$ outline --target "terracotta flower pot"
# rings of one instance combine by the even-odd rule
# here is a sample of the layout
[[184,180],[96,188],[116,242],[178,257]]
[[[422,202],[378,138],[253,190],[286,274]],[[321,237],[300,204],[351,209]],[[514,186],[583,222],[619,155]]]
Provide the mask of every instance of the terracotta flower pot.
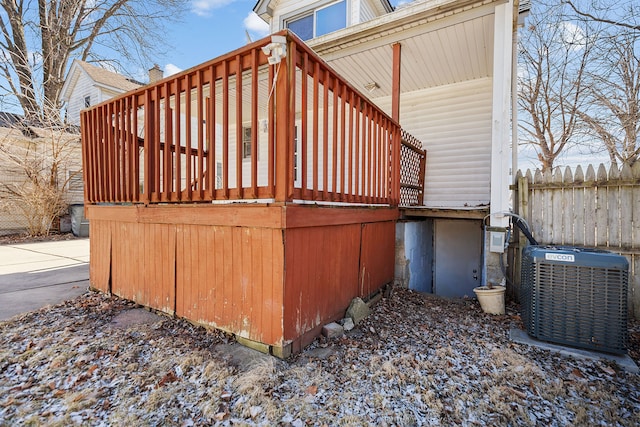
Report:
[[502,315],[505,314],[505,297],[504,297],[506,288],[503,286],[493,286],[490,288],[486,286],[473,288],[473,290],[477,297],[482,309],[485,313]]

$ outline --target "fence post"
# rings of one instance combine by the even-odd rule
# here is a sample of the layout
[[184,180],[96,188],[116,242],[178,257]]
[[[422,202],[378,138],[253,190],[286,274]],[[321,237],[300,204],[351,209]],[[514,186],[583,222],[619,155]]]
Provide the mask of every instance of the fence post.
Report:
[[[520,301],[522,249],[528,244],[526,237],[517,229],[513,231],[517,237],[517,242],[514,249],[512,269],[513,274],[512,278],[513,290],[513,294],[516,300]],[[514,198],[516,209],[516,213],[524,218],[528,221],[527,217],[529,198],[528,180],[526,176],[521,175],[517,177],[516,195],[515,193]]]

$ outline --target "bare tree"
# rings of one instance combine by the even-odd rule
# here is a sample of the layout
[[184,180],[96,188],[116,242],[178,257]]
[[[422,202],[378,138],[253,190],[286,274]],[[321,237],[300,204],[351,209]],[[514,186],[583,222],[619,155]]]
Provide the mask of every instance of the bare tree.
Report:
[[593,27],[599,26],[599,35],[592,60],[585,77],[588,89],[586,93],[588,102],[580,112],[580,118],[584,123],[587,134],[593,141],[601,142],[613,163],[633,165],[640,157],[640,5],[637,1],[623,0],[611,1],[593,0],[589,2],[566,1],[576,18]]
[[578,123],[581,107],[585,100],[585,85],[584,78],[587,65],[591,58],[593,39],[588,26],[580,26],[580,21],[574,22],[568,21],[561,5],[545,6],[538,3],[532,9],[527,28],[522,32],[519,49],[518,103],[521,110],[519,125],[522,143],[531,145],[535,148],[543,171],[553,168],[555,161],[562,152],[575,142],[574,138]]
[[601,52],[591,64],[591,71],[587,74],[588,88],[587,94],[588,108],[580,112],[580,117],[592,135],[597,139],[602,141],[612,162],[632,166],[640,157],[640,78],[639,33],[635,35],[631,33],[625,32],[619,35],[601,40],[598,48]]
[[577,16],[585,21],[596,22],[634,31],[640,31],[640,4],[635,0],[593,0],[589,3],[584,1],[563,0],[562,2],[568,5]]
[[60,111],[59,96],[69,62],[74,58],[96,61],[111,61],[145,59],[157,52],[164,34],[162,23],[179,16],[188,0],[0,0],[0,49],[0,78],[0,90],[15,95],[26,116],[29,120],[47,123],[60,121]]

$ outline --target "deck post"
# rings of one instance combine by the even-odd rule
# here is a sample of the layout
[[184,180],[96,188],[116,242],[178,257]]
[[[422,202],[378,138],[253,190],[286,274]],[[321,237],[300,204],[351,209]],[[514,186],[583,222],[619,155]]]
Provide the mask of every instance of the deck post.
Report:
[[274,120],[276,128],[275,131],[275,144],[276,158],[274,163],[276,180],[275,187],[275,202],[284,203],[291,200],[291,196],[288,191],[289,187],[289,181],[291,174],[289,170],[288,152],[288,148],[290,137],[289,112],[294,101],[291,98],[291,91],[290,84],[291,78],[290,74],[295,72],[295,66],[291,67],[291,51],[296,48],[295,44],[287,37],[287,56],[281,59],[279,63],[270,66],[275,68],[276,77],[275,88],[275,116]]
[[393,46],[392,84],[392,118],[397,122],[401,121],[400,120],[399,116],[400,112],[400,89],[401,67],[401,44],[396,42]]

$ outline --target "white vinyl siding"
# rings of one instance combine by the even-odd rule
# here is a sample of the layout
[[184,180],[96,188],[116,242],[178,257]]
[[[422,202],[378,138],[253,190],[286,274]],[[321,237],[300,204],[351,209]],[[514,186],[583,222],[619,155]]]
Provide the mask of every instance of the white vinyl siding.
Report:
[[79,119],[81,110],[85,109],[85,100],[88,96],[90,98],[91,106],[102,102],[100,90],[94,86],[94,82],[86,74],[81,73],[71,95],[67,108],[67,120],[69,124],[75,125],[79,125],[80,123]]
[[[484,205],[490,203],[491,145],[492,78],[486,78],[401,94],[400,121],[403,128],[422,141],[427,151],[425,186],[425,205],[429,207],[456,207]],[[390,114],[391,99],[387,97],[375,101]]]
[[359,3],[360,4],[359,11],[358,22],[365,22],[370,20],[378,16],[374,8],[369,1],[365,0],[360,0]]

